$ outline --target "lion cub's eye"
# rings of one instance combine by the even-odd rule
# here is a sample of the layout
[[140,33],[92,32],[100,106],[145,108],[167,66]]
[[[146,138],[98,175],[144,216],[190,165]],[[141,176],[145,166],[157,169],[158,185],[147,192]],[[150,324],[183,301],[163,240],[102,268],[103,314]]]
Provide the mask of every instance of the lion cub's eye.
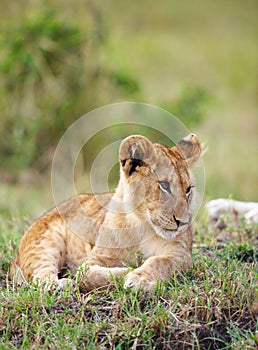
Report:
[[187,186],[186,192],[186,196],[189,196],[192,190],[193,189],[191,188],[195,186],[189,186],[188,188]]
[[168,193],[171,193],[170,184],[168,181],[159,181],[159,185],[161,189],[162,190]]

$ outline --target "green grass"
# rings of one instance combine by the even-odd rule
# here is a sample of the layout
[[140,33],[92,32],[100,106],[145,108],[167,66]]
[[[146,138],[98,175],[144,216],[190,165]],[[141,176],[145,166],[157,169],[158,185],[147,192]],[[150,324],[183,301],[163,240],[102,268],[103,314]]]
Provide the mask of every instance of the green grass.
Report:
[[192,271],[184,275],[175,275],[171,281],[157,285],[155,292],[148,294],[140,292],[136,294],[123,288],[123,281],[116,278],[114,287],[107,290],[98,290],[85,294],[76,289],[61,291],[43,292],[35,286],[28,285],[17,288],[8,278],[8,272],[11,260],[16,252],[20,238],[20,233],[27,223],[19,219],[10,221],[1,220],[0,257],[0,324],[1,342],[0,349],[153,349],[254,349],[258,344],[257,323],[256,319],[258,310],[257,297],[257,233],[254,228],[242,223],[238,228],[229,221],[222,232],[208,226],[204,219],[195,228],[193,258],[194,262]]

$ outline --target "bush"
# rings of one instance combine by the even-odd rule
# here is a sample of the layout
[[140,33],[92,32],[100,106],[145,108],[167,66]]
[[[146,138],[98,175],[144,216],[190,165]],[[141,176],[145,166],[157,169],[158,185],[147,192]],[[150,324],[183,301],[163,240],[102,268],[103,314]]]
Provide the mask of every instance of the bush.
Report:
[[179,97],[162,103],[163,108],[169,111],[174,115],[179,118],[189,127],[199,124],[202,122],[205,116],[205,109],[211,98],[209,92],[203,87],[196,86],[194,87],[185,87]]
[[64,128],[64,121],[70,113],[74,96],[72,92],[78,90],[81,86],[81,76],[78,67],[82,67],[82,41],[79,29],[68,23],[64,23],[58,20],[53,12],[46,12],[22,23],[17,28],[13,28],[3,33],[1,43],[2,56],[0,64],[1,82],[2,93],[5,97],[3,124],[0,131],[6,135],[1,151],[4,161],[19,168],[29,166],[35,163],[38,154],[43,153],[50,144],[50,140],[56,139],[56,135]]
[[49,11],[38,14],[34,14],[31,18],[23,20],[20,24],[2,31],[0,46],[1,53],[0,60],[0,93],[4,97],[1,107],[2,112],[0,128],[0,137],[2,141],[0,145],[1,165],[17,174],[21,170],[28,167],[35,167],[41,171],[48,169],[50,160],[49,153],[56,145],[63,133],[72,122],[88,111],[100,105],[110,102],[111,98],[124,93],[132,93],[139,89],[138,82],[127,74],[104,67],[101,63],[101,50],[105,45],[107,37],[107,30],[103,24],[101,13],[93,6],[89,6],[87,23],[82,29],[76,23],[59,18],[56,12]]

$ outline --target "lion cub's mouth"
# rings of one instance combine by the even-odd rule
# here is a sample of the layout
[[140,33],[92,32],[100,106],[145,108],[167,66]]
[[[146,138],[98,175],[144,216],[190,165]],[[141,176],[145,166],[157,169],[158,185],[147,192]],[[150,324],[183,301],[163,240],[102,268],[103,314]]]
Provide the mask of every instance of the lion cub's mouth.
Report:
[[183,231],[184,231],[188,224],[189,223],[185,223],[181,225],[177,228],[172,228],[170,229],[164,228],[153,223],[152,224],[152,225],[156,233],[157,234],[163,238],[168,239],[172,239],[174,238]]

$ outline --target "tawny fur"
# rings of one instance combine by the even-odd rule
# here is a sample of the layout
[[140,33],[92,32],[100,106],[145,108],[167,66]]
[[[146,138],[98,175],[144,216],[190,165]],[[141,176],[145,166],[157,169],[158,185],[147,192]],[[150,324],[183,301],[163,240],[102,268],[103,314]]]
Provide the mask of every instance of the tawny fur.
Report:
[[[120,167],[120,179],[116,192],[96,195],[79,195],[51,210],[32,224],[22,238],[17,256],[11,268],[11,275],[19,282],[27,280],[42,282],[49,282],[53,285],[65,286],[70,280],[57,277],[60,271],[65,265],[85,291],[112,284],[112,276],[119,276],[125,273],[125,287],[149,290],[154,288],[157,281],[171,278],[175,270],[184,271],[191,267],[192,230],[191,221],[193,194],[193,184],[190,169],[201,155],[201,143],[195,135],[191,134],[179,142],[176,146],[169,148],[159,144],[153,144],[143,136],[130,136],[122,142],[119,153]],[[128,261],[134,263],[139,252],[143,258],[143,265],[133,270],[128,267]]]

